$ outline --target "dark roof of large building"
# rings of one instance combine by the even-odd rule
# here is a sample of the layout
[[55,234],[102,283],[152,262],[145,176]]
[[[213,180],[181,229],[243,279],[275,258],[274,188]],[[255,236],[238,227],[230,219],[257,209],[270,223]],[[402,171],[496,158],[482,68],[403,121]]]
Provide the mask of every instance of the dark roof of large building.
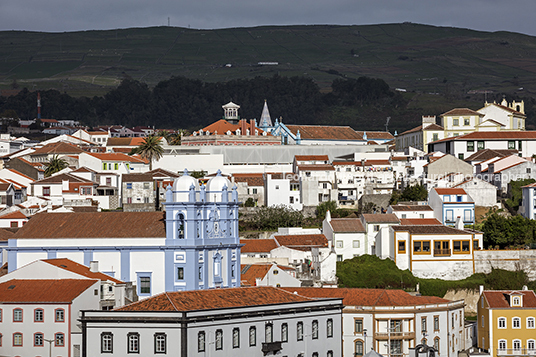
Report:
[[166,237],[164,213],[160,212],[85,212],[81,213],[39,213],[32,217],[13,237],[17,239],[36,238],[155,238]]
[[451,235],[470,234],[476,231],[469,232],[471,231],[461,230],[452,227],[441,225],[400,225],[396,226],[392,226],[393,231],[406,231],[412,234],[447,234]]
[[519,150],[511,149],[498,150],[490,149],[483,149],[479,150],[464,160],[464,161],[468,162],[473,161],[485,161],[497,157],[501,158],[512,155],[517,155]]
[[37,149],[29,155],[31,156],[47,154],[77,154],[85,151],[74,145],[61,142],[57,142],[55,143],[51,143]]
[[94,284],[98,280],[84,279],[13,279],[0,284],[0,302],[7,303],[67,303],[71,302],[84,291]]
[[344,306],[365,306],[369,307],[378,306],[412,306],[430,304],[438,304],[451,302],[448,300],[431,296],[414,296],[402,290],[372,289],[348,288],[302,288],[286,287],[281,288],[289,292],[312,298],[342,298]]
[[243,287],[239,288],[214,289],[206,290],[200,290],[176,292],[167,292],[139,301],[115,310],[117,311],[178,311],[176,312],[233,308],[268,305],[315,301],[316,299],[307,298],[278,288],[270,287]]

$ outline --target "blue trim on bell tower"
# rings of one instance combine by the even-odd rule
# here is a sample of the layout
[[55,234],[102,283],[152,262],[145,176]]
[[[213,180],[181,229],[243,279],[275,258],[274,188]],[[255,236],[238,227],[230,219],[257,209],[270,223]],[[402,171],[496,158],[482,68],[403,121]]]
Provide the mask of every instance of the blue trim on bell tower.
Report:
[[165,291],[206,289],[220,287],[240,287],[240,242],[238,234],[238,195],[236,186],[229,190],[231,182],[218,171],[216,175],[208,181],[206,185],[199,186],[198,181],[185,170],[183,175],[174,182],[173,187],[167,186],[165,207],[166,213],[166,234],[165,249],[174,253],[166,254],[165,263],[166,268],[165,281]]

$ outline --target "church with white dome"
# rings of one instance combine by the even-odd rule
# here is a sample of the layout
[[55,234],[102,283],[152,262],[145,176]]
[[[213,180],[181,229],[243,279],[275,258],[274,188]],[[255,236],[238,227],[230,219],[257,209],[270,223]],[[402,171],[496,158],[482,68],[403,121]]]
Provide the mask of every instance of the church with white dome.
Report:
[[95,212],[73,213],[41,213],[34,216],[8,241],[6,249],[9,273],[39,259],[67,258],[90,267],[98,267],[99,271],[134,286],[138,299],[165,292],[232,287],[240,287],[240,242],[238,232],[238,195],[236,186],[232,187],[231,182],[219,172],[203,186],[186,171],[166,189],[165,212]]

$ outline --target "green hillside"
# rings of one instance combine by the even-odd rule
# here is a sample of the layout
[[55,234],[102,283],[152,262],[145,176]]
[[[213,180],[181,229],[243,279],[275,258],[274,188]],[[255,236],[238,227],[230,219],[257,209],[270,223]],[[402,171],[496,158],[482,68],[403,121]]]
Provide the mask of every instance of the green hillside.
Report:
[[[183,76],[208,82],[273,75],[311,77],[326,91],[335,78],[365,76],[384,79],[392,88],[450,96],[458,100],[471,91],[489,90],[531,97],[536,91],[536,38],[520,34],[503,32],[492,33],[453,28],[404,23],[366,26],[279,26],[209,30],[197,30],[169,27],[139,28],[105,31],[92,31],[57,33],[46,33],[19,31],[0,31],[0,89],[7,89],[15,85],[33,90],[53,88],[76,96],[102,94],[117,86],[125,75],[153,86],[173,76]],[[259,66],[258,62],[278,62],[278,65]],[[484,98],[484,94],[478,94],[480,103]]]

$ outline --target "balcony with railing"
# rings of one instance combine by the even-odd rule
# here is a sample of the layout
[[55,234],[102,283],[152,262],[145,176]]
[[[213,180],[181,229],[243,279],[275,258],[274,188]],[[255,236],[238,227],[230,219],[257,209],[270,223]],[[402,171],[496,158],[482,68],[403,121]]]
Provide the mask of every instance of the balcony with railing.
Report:
[[450,256],[451,254],[451,250],[449,249],[434,249],[434,256]]
[[405,340],[410,339],[414,339],[415,337],[415,333],[413,332],[389,332],[391,333],[385,332],[376,332],[374,335],[375,339],[380,340],[389,340],[387,339],[396,340],[401,340],[401,339]]
[[279,341],[275,342],[266,342],[262,343],[261,351],[262,351],[264,356],[268,355],[270,353],[274,355],[282,349],[282,343]]
[[497,355],[500,356],[536,356],[536,349],[518,348],[516,349],[497,349]]

